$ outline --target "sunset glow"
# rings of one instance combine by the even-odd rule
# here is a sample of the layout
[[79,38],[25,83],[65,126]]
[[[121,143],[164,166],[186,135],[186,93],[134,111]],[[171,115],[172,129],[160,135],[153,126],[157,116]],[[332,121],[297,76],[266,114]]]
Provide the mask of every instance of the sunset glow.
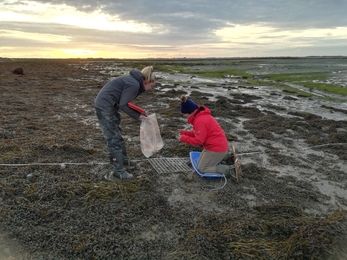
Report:
[[[159,4],[150,2],[122,2],[106,0],[101,3],[83,1],[54,2],[3,0],[0,4],[0,57],[85,57],[98,57],[103,58],[122,57],[137,58],[160,57],[193,57],[276,56],[335,55],[347,55],[347,29],[343,11],[346,4],[340,3],[340,8],[334,3],[321,5],[317,3],[313,5],[309,2],[288,3],[285,9],[280,1],[272,2],[264,1],[261,9],[255,6],[251,10],[246,3],[220,2],[209,3],[205,2],[195,6],[188,3],[173,5],[170,0]],[[327,13],[327,7],[335,11]],[[305,8],[311,8],[306,14]],[[275,14],[272,10],[278,10]]]

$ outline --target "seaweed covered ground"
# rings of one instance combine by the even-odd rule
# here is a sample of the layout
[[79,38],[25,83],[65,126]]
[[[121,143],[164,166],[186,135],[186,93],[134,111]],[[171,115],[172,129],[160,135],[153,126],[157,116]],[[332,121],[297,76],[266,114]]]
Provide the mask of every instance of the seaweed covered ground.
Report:
[[[175,82],[170,75],[157,70],[160,79],[155,90],[139,97],[134,103],[157,115],[164,146],[153,158],[188,158],[190,151],[202,149],[180,143],[174,138],[177,130],[189,127],[179,111],[179,96],[186,93],[197,103],[208,106],[226,132],[230,145],[234,145],[242,164],[242,181],[239,185],[231,179],[207,179],[199,177],[194,171],[160,173],[141,152],[139,135],[141,122],[123,115],[122,126],[129,156],[139,162],[132,172],[137,178],[132,181],[109,183],[102,177],[109,171],[107,149],[97,122],[93,106],[93,100],[102,86],[113,76],[127,72],[131,68],[143,68],[149,61],[131,61],[122,63],[118,61],[54,60],[0,61],[0,144],[0,259],[224,259],[347,259],[347,225],[347,122],[343,117],[330,119],[320,116],[328,110],[331,115],[345,115],[347,111],[332,101],[326,103],[318,97],[305,97],[270,87],[255,86],[244,79],[206,83],[194,75],[188,75],[188,81],[184,82],[181,77]],[[294,109],[300,104],[312,104],[316,113]],[[12,74],[15,68],[23,68],[24,75]],[[294,105],[290,110],[286,102]],[[269,91],[260,95],[257,91]]]

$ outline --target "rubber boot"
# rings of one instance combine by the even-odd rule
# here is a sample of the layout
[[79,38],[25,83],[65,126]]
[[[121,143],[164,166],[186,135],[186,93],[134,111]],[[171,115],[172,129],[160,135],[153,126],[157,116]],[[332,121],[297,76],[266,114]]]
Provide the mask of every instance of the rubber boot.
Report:
[[[127,155],[126,150],[123,142],[122,147],[123,161],[123,165],[126,170],[129,170],[134,169],[137,163],[136,161],[128,159],[126,153]],[[113,158],[110,158],[111,164],[113,164]]]
[[123,165],[125,169],[129,170],[130,169],[134,169],[137,163],[136,161],[127,159],[124,159],[123,161]]
[[233,165],[234,163],[234,161],[233,154],[228,152],[224,157],[222,160],[222,162],[223,162],[228,165]]
[[217,172],[225,175],[225,177],[231,177],[235,179],[236,179],[236,176],[235,169],[234,165],[224,165],[220,164],[215,167],[217,167],[216,170]]
[[122,171],[113,171],[113,176],[117,178],[122,180],[129,179],[133,179],[134,177],[133,175],[129,173],[124,170]]
[[108,181],[117,181],[117,179],[122,179],[120,180],[127,179],[133,179],[134,177],[133,175],[125,171],[123,164],[123,155],[121,151],[120,153],[116,153],[111,156],[110,159],[111,160],[113,169],[109,174],[105,175],[105,179]]

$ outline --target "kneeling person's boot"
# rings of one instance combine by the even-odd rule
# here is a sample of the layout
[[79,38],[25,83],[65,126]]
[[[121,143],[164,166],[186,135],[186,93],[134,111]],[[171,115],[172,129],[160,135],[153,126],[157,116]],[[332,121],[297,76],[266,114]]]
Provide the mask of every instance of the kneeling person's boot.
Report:
[[235,165],[223,165],[221,164],[217,165],[217,172],[225,175],[225,177],[229,177],[229,176],[236,180],[237,184],[241,182],[241,164],[239,160],[237,158],[235,161]]
[[228,152],[224,157],[222,160],[222,162],[223,162],[228,165],[233,165],[234,163],[234,158],[233,154]]
[[217,172],[223,174],[227,177],[228,177],[232,176],[231,177],[235,178],[235,170],[233,165],[224,165],[220,164],[216,166],[217,168],[216,167]]
[[238,173],[235,169],[235,166],[233,165],[225,165],[219,164],[221,165],[217,165],[217,172],[225,175],[226,178],[231,177],[236,180],[237,183],[241,182],[240,181],[240,177]]

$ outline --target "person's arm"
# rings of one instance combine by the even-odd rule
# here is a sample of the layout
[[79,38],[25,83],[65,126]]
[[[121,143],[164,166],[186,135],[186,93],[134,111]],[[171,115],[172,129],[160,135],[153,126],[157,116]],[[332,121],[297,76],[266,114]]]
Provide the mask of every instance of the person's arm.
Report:
[[181,135],[185,135],[193,137],[194,135],[194,131],[190,130],[179,130],[179,131]]
[[207,135],[207,127],[205,123],[203,122],[199,122],[194,125],[194,127],[193,136],[186,135],[182,134],[179,141],[187,143],[194,146],[202,146],[205,142]]
[[125,86],[124,87],[120,98],[119,107],[120,109],[131,117],[135,119],[140,119],[141,114],[128,106],[128,102],[132,102],[137,96],[140,88],[140,86],[138,82],[134,80],[134,82],[125,82]]

